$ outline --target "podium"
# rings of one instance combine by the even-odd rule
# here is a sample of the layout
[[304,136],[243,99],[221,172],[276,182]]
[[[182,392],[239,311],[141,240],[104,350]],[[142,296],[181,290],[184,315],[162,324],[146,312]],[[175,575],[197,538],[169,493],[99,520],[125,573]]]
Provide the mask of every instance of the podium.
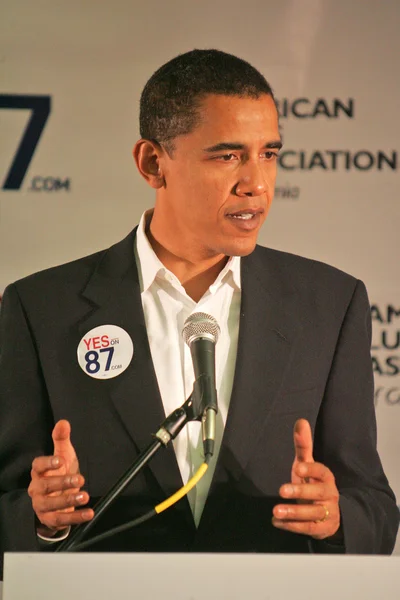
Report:
[[232,554],[217,554],[85,553],[52,554],[48,553],[7,553],[5,557],[3,600],[115,600],[123,599],[148,600],[244,600],[287,600],[292,597],[298,600],[375,600],[380,598],[398,600],[400,596],[400,557],[333,555]]

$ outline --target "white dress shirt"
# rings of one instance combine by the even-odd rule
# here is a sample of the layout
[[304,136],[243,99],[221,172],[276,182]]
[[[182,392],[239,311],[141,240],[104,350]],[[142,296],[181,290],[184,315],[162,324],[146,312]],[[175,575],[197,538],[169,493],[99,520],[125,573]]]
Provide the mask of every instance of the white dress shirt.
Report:
[[[175,275],[166,268],[156,255],[150,244],[145,232],[146,219],[150,218],[152,211],[147,211],[142,215],[137,232],[135,247],[135,257],[139,274],[143,309],[151,353],[162,401],[166,416],[183,404],[192,392],[194,380],[193,366],[189,347],[184,343],[181,332],[185,321],[193,312],[204,312],[214,316],[222,330],[216,345],[216,383],[218,402],[218,409],[215,451],[206,473],[197,485],[188,495],[196,526],[199,524],[214,472],[226,421],[233,383],[238,341],[240,305],[241,298],[240,257],[231,257],[215,281],[197,303],[188,294]],[[182,430],[173,443],[183,483],[185,484],[197,470],[204,460],[200,422],[191,422]]]

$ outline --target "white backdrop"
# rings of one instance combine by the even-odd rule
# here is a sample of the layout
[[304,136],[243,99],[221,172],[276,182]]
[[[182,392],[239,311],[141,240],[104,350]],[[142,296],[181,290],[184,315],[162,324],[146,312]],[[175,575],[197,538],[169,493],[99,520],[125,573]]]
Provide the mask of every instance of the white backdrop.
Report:
[[17,101],[32,107],[31,95],[39,95],[52,107],[43,129],[44,112],[34,109],[42,131],[37,144],[25,153],[27,170],[22,183],[10,182],[15,189],[0,189],[0,293],[8,283],[32,272],[88,254],[121,239],[137,223],[143,209],[153,204],[153,193],[139,178],[130,155],[138,134],[138,106],[141,89],[151,74],[171,57],[196,47],[215,47],[241,56],[262,71],[273,87],[281,108],[281,122],[285,144],[275,201],[259,241],[263,244],[326,261],[364,280],[369,291],[374,325],[373,350],[380,452],[388,477],[400,498],[400,434],[400,359],[399,204],[400,94],[400,2],[396,0],[274,0],[223,0],[138,2],[131,0],[13,0],[4,10],[0,23],[1,54],[0,71],[0,185],[4,187],[32,110],[15,108]]

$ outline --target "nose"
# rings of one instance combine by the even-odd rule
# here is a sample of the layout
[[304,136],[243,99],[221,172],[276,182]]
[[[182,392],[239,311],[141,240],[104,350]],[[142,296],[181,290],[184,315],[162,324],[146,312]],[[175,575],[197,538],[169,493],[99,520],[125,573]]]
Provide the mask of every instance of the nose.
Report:
[[265,179],[265,175],[259,165],[253,164],[249,162],[242,170],[239,181],[235,187],[235,194],[238,196],[248,196],[252,197],[261,195],[265,193],[267,186]]

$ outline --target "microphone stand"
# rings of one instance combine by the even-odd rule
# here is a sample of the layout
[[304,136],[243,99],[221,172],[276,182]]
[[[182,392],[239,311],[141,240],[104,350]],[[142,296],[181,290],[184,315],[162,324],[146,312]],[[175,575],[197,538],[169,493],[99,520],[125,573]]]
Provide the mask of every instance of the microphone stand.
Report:
[[54,552],[65,552],[72,551],[87,534],[105,511],[131,482],[158,451],[162,447],[166,447],[168,443],[176,437],[188,422],[201,419],[205,409],[205,402],[204,383],[208,376],[202,375],[196,381],[191,395],[180,408],[175,409],[163,422],[154,436],[156,438],[144,451],[140,453],[133,465],[126,471],[104,497],[99,500],[94,507],[94,516],[92,520],[77,526],[67,539],[58,545]]

